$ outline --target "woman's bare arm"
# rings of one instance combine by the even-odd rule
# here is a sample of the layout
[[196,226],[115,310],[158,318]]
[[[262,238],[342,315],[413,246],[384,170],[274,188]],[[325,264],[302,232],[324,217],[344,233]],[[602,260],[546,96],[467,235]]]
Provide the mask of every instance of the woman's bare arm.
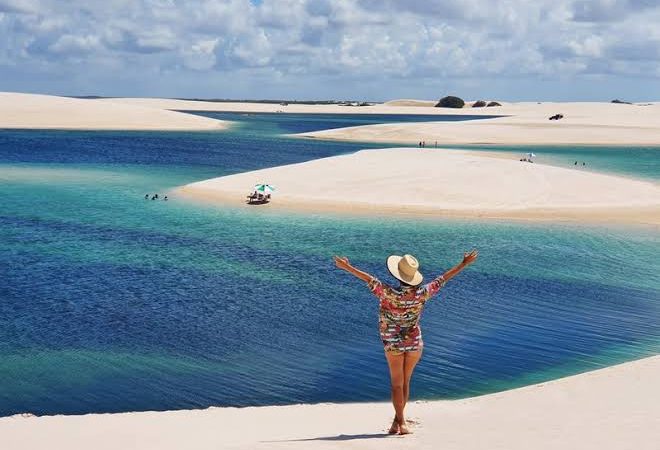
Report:
[[348,258],[344,257],[335,256],[334,259],[337,268],[344,270],[358,278],[366,282],[371,281],[374,277],[369,274],[358,269],[352,266],[349,261]]
[[477,259],[478,255],[478,250],[473,250],[470,252],[464,254],[463,261],[454,267],[445,272],[443,275],[444,280],[448,281],[462,271],[466,267],[471,264]]

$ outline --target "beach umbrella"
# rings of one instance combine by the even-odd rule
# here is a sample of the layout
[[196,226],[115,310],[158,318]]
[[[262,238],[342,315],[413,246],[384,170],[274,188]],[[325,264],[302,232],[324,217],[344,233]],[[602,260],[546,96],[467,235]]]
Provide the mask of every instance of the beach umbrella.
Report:
[[271,185],[267,184],[256,184],[254,188],[255,191],[260,192],[266,194],[266,193],[270,193],[275,191],[275,187]]

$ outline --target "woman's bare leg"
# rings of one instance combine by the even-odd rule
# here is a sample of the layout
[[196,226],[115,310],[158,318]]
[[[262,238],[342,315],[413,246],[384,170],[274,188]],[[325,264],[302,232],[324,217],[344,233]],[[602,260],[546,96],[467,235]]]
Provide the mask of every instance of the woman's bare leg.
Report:
[[390,427],[388,431],[388,434],[398,434],[399,432],[399,425],[396,419],[397,418],[394,418]]
[[[410,386],[411,378],[416,365],[420,359],[422,354],[421,350],[413,352],[406,352],[404,358],[404,364],[403,368],[404,374],[403,386],[404,396],[404,403],[403,407],[405,408],[409,398]],[[405,421],[399,424],[399,434],[409,434],[410,432],[406,425]]]
[[404,411],[405,404],[404,381],[404,362],[405,358],[404,354],[395,354],[391,352],[387,352],[385,353],[390,372],[391,386],[391,395],[392,401],[395,411],[395,421],[398,426],[397,428],[393,422],[390,433],[396,433],[405,422]]
[[413,372],[422,355],[422,350],[417,351],[405,353],[404,364],[404,399],[405,397],[404,405],[408,403],[409,397],[410,387],[410,383]]

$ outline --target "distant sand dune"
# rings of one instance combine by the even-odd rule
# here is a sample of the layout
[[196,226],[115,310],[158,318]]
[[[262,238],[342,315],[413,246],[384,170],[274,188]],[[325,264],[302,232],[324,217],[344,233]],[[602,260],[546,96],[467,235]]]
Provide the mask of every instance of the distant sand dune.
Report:
[[619,220],[627,222],[660,223],[660,187],[653,183],[588,172],[529,163],[454,150],[400,148],[380,150],[364,150],[354,154],[333,157],[217,178],[187,185],[178,190],[181,194],[207,200],[235,203],[241,202],[255,183],[268,182],[278,187],[271,208],[289,208],[320,212],[327,211],[372,214],[408,214],[439,217],[464,217],[587,220]]
[[94,100],[42,95],[0,92],[0,128],[41,129],[87,129],[110,130],[216,130],[226,128],[228,122],[165,110],[111,102],[98,102]]
[[[503,116],[495,119],[472,121],[403,123],[380,124],[304,133],[297,136],[324,139],[413,144],[422,140],[442,144],[577,145],[649,145],[660,146],[660,104],[656,103],[632,104],[634,105],[591,102],[524,102],[514,103],[502,102],[500,107],[470,108],[471,101],[464,109],[434,108],[436,101],[400,99],[374,105],[358,107],[334,105],[277,104],[226,102],[212,102],[149,98],[117,98],[92,100],[99,103],[121,103],[158,109],[214,111],[253,113],[377,114]],[[565,117],[558,121],[549,121],[548,117],[561,113]]]
[[409,417],[419,423],[413,426],[414,435],[404,436],[386,436],[385,431],[392,414],[391,405],[384,403],[301,405],[243,408],[212,408],[205,410],[46,417],[10,417],[0,419],[0,434],[4,448],[15,450],[53,449],[92,450],[138,449],[142,450],[217,449],[249,450],[258,449],[291,449],[320,450],[328,449],[419,450],[559,450],[657,450],[660,439],[660,357],[656,356],[571,377],[486,396],[450,401],[413,402],[408,408]]
[[455,114],[500,115],[496,108],[466,108],[462,109],[434,108],[436,102],[419,100],[401,100],[405,102],[414,102],[409,105],[396,105],[397,101],[367,106],[348,106],[335,104],[331,105],[325,104],[296,104],[292,103],[285,106],[277,103],[220,102],[151,98],[110,98],[92,100],[101,103],[108,102],[121,103],[163,109],[176,110],[229,112],[252,113],[273,113],[320,114],[385,114],[438,115]]
[[396,100],[392,100],[384,103],[385,106],[392,107],[402,106],[421,107],[434,107],[437,101],[418,100],[410,99],[398,99]]
[[[415,143],[422,141],[443,144],[498,144],[521,145],[525,144],[540,145],[660,145],[660,104],[626,105],[606,103],[511,103],[500,107],[451,109],[447,108],[428,108],[433,110],[455,115],[474,114],[492,114],[506,117],[469,121],[401,123],[371,125],[327,130],[300,134],[301,137],[369,142],[388,142]],[[547,119],[556,114],[563,114],[564,118],[555,122]]]

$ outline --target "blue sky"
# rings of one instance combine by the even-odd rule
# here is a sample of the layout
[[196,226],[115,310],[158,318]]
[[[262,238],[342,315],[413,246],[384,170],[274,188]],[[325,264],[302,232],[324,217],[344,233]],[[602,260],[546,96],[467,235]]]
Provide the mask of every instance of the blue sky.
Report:
[[272,99],[342,99],[385,100],[395,98],[435,99],[451,93],[468,99],[537,100],[660,100],[660,0],[207,0],[0,0],[0,90],[72,95],[141,96]]

